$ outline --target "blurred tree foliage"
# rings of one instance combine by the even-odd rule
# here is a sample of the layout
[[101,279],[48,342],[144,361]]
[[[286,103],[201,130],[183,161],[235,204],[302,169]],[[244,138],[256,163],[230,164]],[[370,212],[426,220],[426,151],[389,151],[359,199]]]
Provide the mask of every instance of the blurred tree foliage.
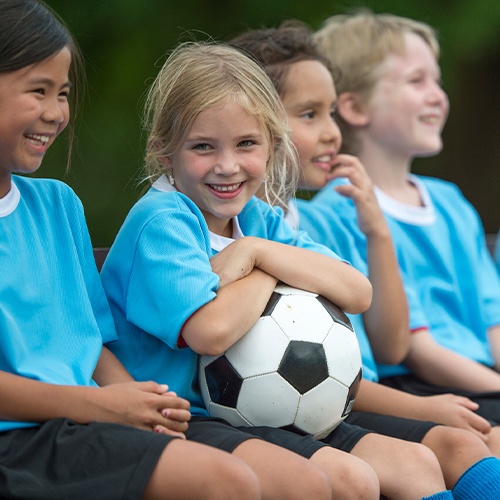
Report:
[[128,211],[143,189],[140,179],[144,141],[140,123],[141,101],[148,83],[155,75],[167,52],[179,41],[208,39],[226,40],[247,29],[274,26],[287,19],[300,19],[316,30],[326,17],[365,6],[376,12],[389,12],[421,20],[434,26],[440,34],[444,82],[451,99],[451,113],[444,135],[445,149],[437,158],[419,160],[414,164],[417,172],[439,176],[456,182],[478,209],[488,232],[495,232],[500,224],[500,145],[497,121],[500,109],[497,85],[500,69],[500,3],[487,0],[450,0],[446,2],[431,0],[367,0],[363,3],[349,0],[339,2],[320,0],[274,0],[267,2],[247,0],[46,0],[68,25],[81,47],[86,61],[87,90],[79,109],[76,143],[70,173],[65,174],[66,154],[65,141],[58,141],[49,152],[39,175],[63,179],[73,187],[84,203],[94,246],[110,245]]

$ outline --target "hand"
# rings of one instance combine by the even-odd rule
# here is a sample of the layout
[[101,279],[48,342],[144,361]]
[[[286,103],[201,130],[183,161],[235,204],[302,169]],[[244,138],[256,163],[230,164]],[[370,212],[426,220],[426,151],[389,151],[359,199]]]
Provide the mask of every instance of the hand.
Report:
[[91,403],[91,407],[96,413],[93,420],[123,424],[147,430],[152,430],[178,436],[184,437],[183,433],[187,428],[190,417],[189,402],[168,391],[168,386],[151,382],[128,382],[108,385],[94,391],[95,397]]
[[361,163],[358,158],[350,155],[341,154],[336,157],[336,163],[328,179],[345,178],[349,179],[350,183],[335,186],[335,190],[340,194],[353,200],[357,209],[358,223],[361,230],[367,237],[374,233],[382,231],[387,232],[388,228],[382,211],[379,206],[374,190],[373,184],[364,167]]
[[421,397],[421,403],[424,411],[423,418],[453,427],[462,428],[472,432],[480,437],[483,441],[487,442],[491,426],[489,422],[475,412],[478,409],[479,405],[467,398],[451,394],[442,394],[444,395],[427,396]]
[[153,430],[159,433],[163,433],[180,437],[186,439],[183,433],[187,428],[189,419],[190,421],[191,416],[190,412],[184,408],[179,408],[179,400],[187,403],[187,401],[177,397],[176,393],[169,391],[163,395],[171,399],[165,400],[165,407],[161,411],[162,416],[168,421],[163,425],[156,425]]
[[251,273],[255,266],[255,257],[254,257],[251,244],[254,239],[250,237],[244,237],[238,239],[231,243],[220,252],[210,259],[213,272],[217,274],[220,279],[220,283],[219,288],[243,278]]

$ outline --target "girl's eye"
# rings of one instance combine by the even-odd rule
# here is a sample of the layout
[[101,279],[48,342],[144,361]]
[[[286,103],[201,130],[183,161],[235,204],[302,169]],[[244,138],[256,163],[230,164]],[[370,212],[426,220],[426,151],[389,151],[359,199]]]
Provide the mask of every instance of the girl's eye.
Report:
[[33,92],[41,95],[45,95],[45,89],[41,88],[37,88],[39,89],[34,89]]
[[193,146],[192,149],[200,151],[205,151],[209,149],[209,145],[206,143],[198,143]]
[[337,121],[338,117],[339,116],[337,107],[335,107],[331,109],[330,114],[331,118],[335,121]]
[[249,147],[255,144],[253,140],[248,139],[246,140],[240,141],[238,145],[240,147]]
[[313,111],[309,111],[304,113],[300,116],[302,117],[309,120],[309,119],[313,119],[315,116],[315,112]]

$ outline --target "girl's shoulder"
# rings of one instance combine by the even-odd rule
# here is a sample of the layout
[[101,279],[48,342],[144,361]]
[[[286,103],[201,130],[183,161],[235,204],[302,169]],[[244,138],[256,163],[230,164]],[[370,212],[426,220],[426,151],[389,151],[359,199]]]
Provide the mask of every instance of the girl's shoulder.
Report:
[[54,179],[25,177],[17,175],[13,175],[12,180],[18,189],[22,198],[28,203],[40,203],[46,205],[53,204],[72,205],[76,204],[80,206],[81,202],[72,188],[64,182]]
[[192,214],[199,218],[203,216],[196,204],[188,197],[176,191],[168,192],[160,191],[152,187],[140,198],[132,208],[130,212],[133,216],[135,214],[140,217],[150,219],[159,215],[164,214],[172,217],[175,213],[182,214]]

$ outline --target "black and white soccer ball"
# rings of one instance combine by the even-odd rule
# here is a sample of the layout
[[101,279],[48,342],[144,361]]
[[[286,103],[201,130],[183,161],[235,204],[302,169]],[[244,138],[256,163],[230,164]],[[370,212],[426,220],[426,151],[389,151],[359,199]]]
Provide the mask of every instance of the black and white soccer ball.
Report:
[[221,356],[200,356],[199,379],[203,398],[210,416],[223,418],[235,426],[266,426],[289,429],[302,434],[312,434],[317,440],[325,437],[350,413],[362,375],[362,364],[359,346],[356,335],[348,318],[340,309],[322,296],[280,284],[275,289],[262,315],[251,329]]

